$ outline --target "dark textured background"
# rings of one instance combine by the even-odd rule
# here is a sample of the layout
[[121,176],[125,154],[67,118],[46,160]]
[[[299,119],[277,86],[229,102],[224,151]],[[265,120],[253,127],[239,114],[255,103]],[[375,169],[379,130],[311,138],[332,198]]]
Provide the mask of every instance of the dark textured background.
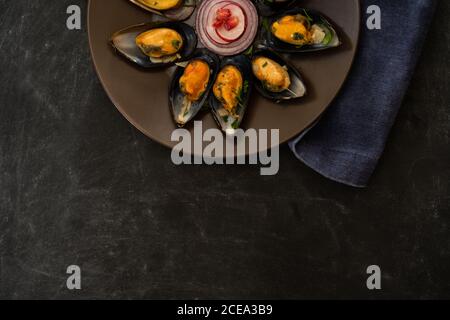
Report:
[[[0,0],[0,298],[391,298],[450,298],[450,108],[449,54],[450,2],[442,0],[421,60],[379,167],[368,189],[358,190],[328,181],[297,161],[285,145],[281,151],[281,171],[276,177],[260,177],[258,167],[176,167],[170,163],[170,151],[149,140],[129,125],[113,106],[101,88],[90,60],[86,30],[71,32],[65,28],[66,8],[72,1],[12,1]],[[374,293],[365,288],[366,266],[379,263],[383,272],[383,290]],[[80,264],[83,272],[83,291],[67,292],[65,268],[71,264]],[[83,11],[86,15],[86,3],[82,2]]]

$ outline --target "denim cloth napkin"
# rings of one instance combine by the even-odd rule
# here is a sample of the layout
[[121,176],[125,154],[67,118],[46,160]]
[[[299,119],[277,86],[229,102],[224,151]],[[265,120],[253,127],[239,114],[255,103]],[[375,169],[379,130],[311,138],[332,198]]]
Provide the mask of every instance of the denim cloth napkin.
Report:
[[[342,92],[315,126],[289,143],[290,147],[298,158],[313,169],[328,178],[351,186],[360,187],[366,186],[384,149],[389,132],[393,124],[417,62],[429,25],[432,19],[437,0],[361,0],[362,16],[360,45],[354,65]],[[366,23],[367,16],[364,11],[371,5],[378,5],[381,9],[381,30],[368,30]]]

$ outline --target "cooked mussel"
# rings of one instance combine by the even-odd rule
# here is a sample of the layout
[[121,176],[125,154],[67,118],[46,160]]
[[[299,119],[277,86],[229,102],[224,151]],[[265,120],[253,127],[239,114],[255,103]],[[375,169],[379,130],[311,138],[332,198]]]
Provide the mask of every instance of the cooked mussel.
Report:
[[194,53],[197,43],[197,37],[192,27],[180,22],[164,22],[162,23],[155,23],[143,24],[132,26],[117,32],[111,38],[111,44],[118,52],[128,59],[140,66],[146,68],[151,68],[170,65],[174,64],[175,62],[187,60]]
[[249,100],[253,83],[251,63],[248,57],[243,55],[233,57],[225,58],[221,64],[220,70],[214,82],[212,93],[209,100],[213,115],[219,125],[225,132],[230,133],[239,127],[243,119]]
[[142,33],[136,37],[136,44],[141,50],[144,54],[152,59],[162,59],[166,58],[175,57],[183,46],[184,42],[182,36],[176,31],[172,29],[168,28],[156,28]]
[[339,46],[341,44],[337,33],[332,25],[319,13],[312,10],[298,8],[286,12],[272,18],[266,20],[264,33],[262,37],[266,46],[281,52],[300,52],[317,51]]
[[261,15],[264,16],[270,16],[274,14],[275,14],[281,10],[284,10],[295,3],[295,0],[254,0],[255,3],[258,8]]
[[261,95],[268,99],[276,101],[288,100],[303,97],[306,93],[306,88],[299,72],[292,64],[288,63],[280,56],[272,51],[265,49],[260,49],[254,52],[252,60],[252,66],[253,74],[256,78],[255,83],[255,87]]
[[195,0],[129,0],[129,1],[143,9],[147,11],[158,15],[163,16],[171,20],[175,20],[180,21],[188,19],[194,11],[196,6]]
[[176,70],[171,84],[169,96],[172,112],[175,121],[179,126],[183,126],[192,119],[193,119],[206,103],[208,95],[212,87],[219,68],[219,58],[214,54],[204,49],[198,49],[185,66],[179,66]]

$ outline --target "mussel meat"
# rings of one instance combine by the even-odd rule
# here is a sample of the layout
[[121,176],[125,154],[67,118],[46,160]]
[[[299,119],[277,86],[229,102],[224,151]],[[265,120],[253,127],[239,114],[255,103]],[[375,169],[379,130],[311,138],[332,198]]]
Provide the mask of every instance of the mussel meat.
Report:
[[210,104],[214,117],[224,132],[230,133],[239,127],[243,119],[249,100],[253,83],[251,66],[251,62],[246,55],[238,56],[227,58],[222,61],[220,70],[216,78],[213,88],[213,94],[210,95]]
[[166,28],[156,28],[145,32],[137,36],[136,41],[136,45],[140,48],[143,53],[151,58],[156,59],[161,59],[166,58],[168,59],[177,57],[178,58],[177,54],[184,44],[182,36],[176,31],[172,29]]
[[281,65],[275,61],[267,57],[263,56],[257,56],[252,62],[253,72],[257,79],[261,81],[263,85],[268,91],[278,93],[288,89],[291,84],[291,80],[288,72],[286,67]]
[[195,0],[129,0],[129,1],[143,9],[147,11],[158,15],[163,16],[171,20],[175,20],[180,21],[188,19],[194,11],[196,6]]
[[259,93],[266,98],[276,101],[287,100],[303,97],[306,93],[306,88],[299,72],[294,66],[284,61],[282,57],[266,49],[260,49],[253,54],[252,65],[253,73],[256,79],[255,86]]
[[180,126],[184,126],[188,122],[195,117],[205,104],[219,67],[219,58],[214,54],[204,49],[198,49],[191,59],[185,67],[179,66],[175,72],[171,85],[169,98],[175,122]]
[[155,10],[162,11],[168,10],[177,7],[182,4],[183,0],[137,0],[137,1],[150,8]]
[[338,35],[332,25],[320,14],[312,10],[302,9],[298,8],[282,14],[269,20],[270,22],[266,24],[266,29],[263,38],[266,46],[281,52],[300,52],[317,51],[339,46],[340,42]]
[[166,22],[164,23],[155,23],[135,25],[120,31],[114,34],[111,39],[112,46],[121,54],[141,67],[150,68],[170,65],[176,62],[181,61],[188,60],[195,50],[197,43],[197,37],[192,27],[180,22]]

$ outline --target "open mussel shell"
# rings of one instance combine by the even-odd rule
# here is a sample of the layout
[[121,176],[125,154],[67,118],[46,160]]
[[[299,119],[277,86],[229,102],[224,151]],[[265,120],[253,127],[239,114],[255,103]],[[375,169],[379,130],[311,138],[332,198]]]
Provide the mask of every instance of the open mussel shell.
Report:
[[[141,24],[132,26],[119,31],[112,35],[110,42],[113,47],[123,56],[137,65],[144,68],[153,68],[173,65],[175,63],[181,61],[188,60],[195,51],[197,44],[197,37],[193,28],[186,24],[181,22],[155,22],[151,23]],[[143,52],[136,44],[136,38],[143,33],[158,28],[167,28],[176,31],[183,39],[183,45],[177,53],[176,58],[163,61],[155,61]]]
[[256,76],[254,81],[255,87],[260,94],[264,97],[268,99],[273,101],[278,102],[300,98],[306,95],[307,90],[302,77],[300,73],[296,67],[289,63],[285,60],[279,55],[268,49],[262,48],[255,51],[252,58],[252,65],[256,59],[260,57],[269,59],[275,62],[285,69],[289,77],[290,81],[289,87],[281,91],[277,92],[268,89],[266,84],[259,80]]
[[245,114],[249,101],[253,85],[253,79],[250,59],[245,55],[241,55],[237,56],[229,57],[223,59],[220,66],[218,77],[216,76],[215,85],[222,70],[230,66],[238,69],[242,77],[242,85],[238,93],[237,91],[238,104],[231,112],[225,109],[223,101],[219,100],[214,93],[214,85],[210,95],[209,102],[213,116],[220,127],[224,132],[232,134],[237,129],[239,128]]
[[[279,52],[290,53],[311,52],[324,50],[340,46],[341,44],[338,34],[332,24],[320,13],[314,10],[299,8],[295,8],[263,20],[263,24],[261,38],[265,46],[270,48]],[[310,28],[315,25],[320,27],[325,34],[325,36],[322,42],[317,44],[311,44],[297,45],[282,41],[275,36],[272,31],[272,25],[277,21],[288,15],[301,15],[307,19]]]
[[297,1],[293,0],[254,0],[253,2],[255,3],[259,11],[262,16],[271,16],[281,11],[279,10],[285,10],[291,6]]
[[[178,126],[182,127],[187,123],[194,118],[207,102],[207,99],[213,85],[219,69],[220,61],[217,55],[214,54],[205,49],[198,49],[188,62],[182,62],[187,66],[179,66],[175,71],[171,84],[169,94],[169,98],[174,119]],[[191,63],[197,61],[201,61],[207,64],[209,68],[209,80],[204,90],[200,96],[196,101],[190,101],[182,91],[180,84],[180,80],[184,74],[185,68]],[[193,78],[198,79],[198,76]]]
[[183,21],[188,19],[192,15],[195,10],[196,4],[196,0],[184,0],[174,1],[174,6],[168,9],[162,10],[164,9],[158,10],[158,5],[156,4],[152,6],[149,5],[149,2],[157,2],[150,0],[129,0],[130,2],[147,11],[157,15],[162,16],[174,21]]

